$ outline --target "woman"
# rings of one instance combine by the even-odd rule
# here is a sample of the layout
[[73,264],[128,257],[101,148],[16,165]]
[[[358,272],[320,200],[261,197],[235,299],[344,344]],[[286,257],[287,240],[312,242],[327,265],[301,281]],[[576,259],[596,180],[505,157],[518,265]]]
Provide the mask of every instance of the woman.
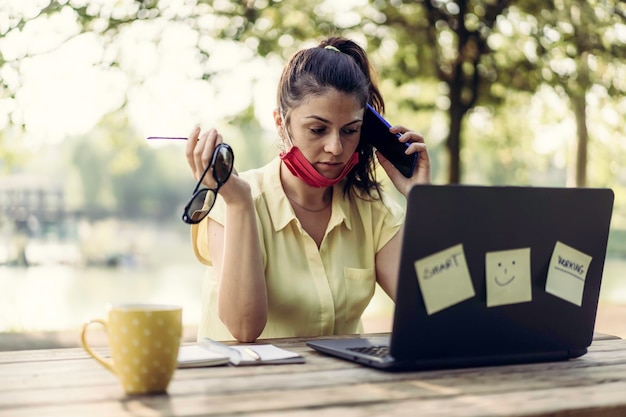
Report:
[[[213,267],[208,274],[203,296],[203,310],[198,336],[251,342],[259,338],[326,335],[356,333],[361,330],[361,316],[373,294],[376,281],[391,298],[395,298],[403,216],[400,206],[384,194],[375,178],[373,148],[360,140],[365,104],[370,103],[381,112],[384,107],[383,99],[372,77],[369,62],[363,48],[346,38],[329,38],[315,47],[297,52],[287,64],[280,79],[274,121],[283,149],[280,156],[261,168],[231,176],[220,189],[218,200],[208,216],[192,228],[192,243],[198,260]],[[420,152],[412,178],[406,178],[376,151],[376,156],[396,188],[405,196],[413,184],[430,183],[430,161],[423,138],[405,127],[395,126],[392,132],[401,134],[400,141],[409,143],[408,153]],[[203,173],[216,145],[223,142],[221,136],[214,128],[202,134],[197,126],[190,134],[186,151],[187,160],[196,179]],[[205,186],[215,187],[207,174]]]

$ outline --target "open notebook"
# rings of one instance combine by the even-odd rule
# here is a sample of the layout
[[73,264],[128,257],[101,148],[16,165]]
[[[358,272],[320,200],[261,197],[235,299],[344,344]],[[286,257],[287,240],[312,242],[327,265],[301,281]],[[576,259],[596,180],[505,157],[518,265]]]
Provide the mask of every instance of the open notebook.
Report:
[[256,344],[228,345],[206,338],[204,338],[194,345],[184,345],[180,347],[178,355],[178,367],[183,368],[213,366],[228,364],[237,366],[254,365],[305,363],[305,358],[298,354],[278,347],[271,344]]
[[321,352],[386,370],[425,369],[561,360],[584,355],[592,340],[613,204],[613,192],[608,189],[454,186],[413,186],[408,197],[392,335],[379,338],[362,337],[311,341],[307,345]]

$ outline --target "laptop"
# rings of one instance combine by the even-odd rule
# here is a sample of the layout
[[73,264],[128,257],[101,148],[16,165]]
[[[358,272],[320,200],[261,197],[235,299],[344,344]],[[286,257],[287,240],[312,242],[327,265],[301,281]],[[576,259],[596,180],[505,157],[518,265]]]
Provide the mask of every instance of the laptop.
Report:
[[310,341],[306,345],[320,352],[383,370],[423,370],[566,360],[584,355],[592,341],[613,206],[614,195],[610,189],[448,185],[416,185],[410,191],[407,202],[392,334],[376,337],[351,336]]

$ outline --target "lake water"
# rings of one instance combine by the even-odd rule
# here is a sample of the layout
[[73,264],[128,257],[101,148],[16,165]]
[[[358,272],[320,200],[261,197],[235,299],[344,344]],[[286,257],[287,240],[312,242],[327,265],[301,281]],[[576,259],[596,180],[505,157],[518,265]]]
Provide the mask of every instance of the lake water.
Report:
[[[0,267],[0,332],[15,331],[36,331],[77,329],[86,319],[104,316],[106,303],[129,302],[142,302],[176,304],[183,306],[183,320],[186,325],[197,325],[201,309],[201,295],[204,267],[196,262],[181,262],[157,268],[79,268],[68,266],[44,266],[24,268]],[[626,304],[626,259],[608,259],[605,265],[605,272],[601,294],[601,303]],[[384,294],[377,294],[366,314],[370,316],[383,316],[391,314],[391,304]]]
[[183,321],[190,326],[197,323],[200,312],[200,301],[204,268],[199,265],[174,265],[168,268],[154,269],[117,269],[77,268],[66,266],[47,266],[24,268],[0,268],[0,331],[58,330],[75,328],[89,318],[103,317],[107,303],[135,302],[176,304],[183,306]]

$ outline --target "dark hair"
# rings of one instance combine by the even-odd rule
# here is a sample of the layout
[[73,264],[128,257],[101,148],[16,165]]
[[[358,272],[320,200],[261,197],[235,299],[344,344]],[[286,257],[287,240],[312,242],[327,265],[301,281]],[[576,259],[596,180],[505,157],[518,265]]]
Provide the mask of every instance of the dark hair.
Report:
[[[278,85],[277,104],[282,117],[286,117],[288,109],[299,106],[309,95],[321,95],[331,89],[350,95],[354,95],[363,107],[369,103],[382,114],[384,110],[384,102],[373,76],[375,72],[371,66],[364,50],[357,43],[342,37],[330,37],[315,47],[299,51],[290,59],[283,71]],[[356,151],[359,155],[359,163],[347,174],[344,195],[354,187],[365,192],[372,199],[380,198],[380,183],[376,180],[373,147],[368,143],[360,141]]]

